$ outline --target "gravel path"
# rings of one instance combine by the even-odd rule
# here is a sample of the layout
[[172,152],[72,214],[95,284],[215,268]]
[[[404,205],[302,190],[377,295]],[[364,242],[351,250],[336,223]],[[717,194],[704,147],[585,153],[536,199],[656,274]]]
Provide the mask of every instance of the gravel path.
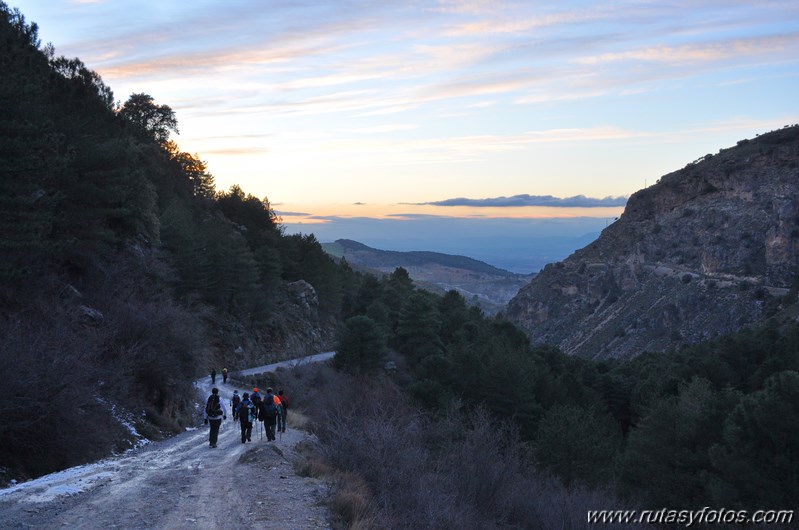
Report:
[[[290,427],[275,443],[260,439],[255,428],[252,443],[241,444],[239,426],[230,419],[229,400],[234,386],[217,384],[228,408],[228,420],[223,422],[217,449],[208,447],[208,427],[204,426],[164,441],[151,444],[122,456],[53,474],[0,491],[0,529],[55,528],[102,530],[113,528],[130,529],[258,529],[304,530],[330,528],[328,511],[322,503],[327,494],[327,487],[322,481],[297,476],[292,465],[300,457],[296,450],[297,444],[310,438],[306,432]],[[201,396],[210,393],[210,380],[197,384]]]

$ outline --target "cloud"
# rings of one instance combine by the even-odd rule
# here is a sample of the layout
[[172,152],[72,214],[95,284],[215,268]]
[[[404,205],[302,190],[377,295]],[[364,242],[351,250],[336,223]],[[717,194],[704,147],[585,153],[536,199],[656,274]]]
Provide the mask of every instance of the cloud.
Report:
[[[340,113],[361,119],[406,112],[452,102],[474,114],[508,94],[508,105],[534,105],[664,89],[665,81],[689,78],[726,68],[733,59],[749,64],[766,56],[790,61],[796,54],[797,36],[791,33],[730,40],[728,26],[740,24],[737,13],[712,18],[702,28],[702,43],[686,32],[683,14],[687,6],[680,2],[658,6],[635,1],[605,4],[579,10],[496,0],[441,0],[427,9],[391,2],[355,10],[357,2],[343,4],[353,9],[341,9],[337,4],[305,2],[280,3],[265,11],[258,2],[247,1],[225,10],[209,5],[194,11],[186,23],[177,26],[160,19],[150,24],[125,30],[121,35],[78,42],[104,77],[117,81],[190,79],[193,86],[212,84],[225,94],[220,100],[201,102],[194,90],[183,90],[189,101],[171,105],[174,109],[206,116],[229,116],[241,113],[266,116]],[[387,134],[403,130],[369,123],[363,127],[347,127],[349,133]],[[638,37],[649,29],[664,36],[655,42]],[[697,8],[708,11],[714,6],[702,3]],[[442,116],[441,108],[427,116]],[[666,20],[675,20],[664,29]]]
[[502,18],[497,17],[487,20],[466,23],[449,28],[447,34],[451,36],[467,36],[471,37],[504,34],[514,34],[525,35],[536,29],[550,26],[561,27],[567,25],[589,22],[598,19],[609,18],[615,15],[613,11],[595,9],[593,10],[573,10],[534,17],[512,18],[508,17]]
[[596,66],[605,63],[625,61],[637,61],[673,64],[705,63],[732,59],[739,60],[743,57],[748,56],[784,54],[788,57],[795,52],[799,43],[799,33],[792,33],[784,35],[775,35],[759,38],[722,40],[714,42],[676,46],[657,46],[619,52],[582,57],[575,59],[577,63]]
[[203,150],[203,155],[239,156],[244,155],[262,154],[269,152],[269,148],[257,147],[232,147],[228,148],[212,148]]
[[[799,2],[719,0],[653,2],[649,0],[550,3],[513,0],[434,0],[430,2],[365,2],[361,0],[268,2],[242,0],[228,4],[198,0],[189,9],[171,2],[143,3],[135,18],[123,1],[69,9],[57,6],[41,11],[70,37],[53,39],[103,74],[118,96],[144,91],[176,110],[184,133],[178,139],[206,157],[220,183],[223,177],[241,179],[244,187],[260,186],[260,195],[310,197],[310,182],[342,178],[324,197],[342,205],[356,198],[373,203],[378,189],[407,177],[406,189],[416,185],[416,178],[463,176],[457,187],[392,200],[425,200],[463,195],[479,202],[498,200],[501,193],[535,190],[563,197],[579,190],[596,195],[628,193],[639,177],[693,159],[716,140],[700,137],[702,127],[717,137],[730,132],[717,122],[732,111],[744,118],[771,119],[768,129],[790,104],[799,54]],[[537,178],[551,171],[552,158],[570,147],[582,156],[566,155],[557,170],[567,178],[597,178],[593,169],[609,174],[607,189],[522,187],[499,180],[506,176]],[[668,142],[677,154],[692,133],[702,151],[667,156],[666,148],[650,155],[635,148]],[[371,184],[354,186],[346,173]],[[616,171],[615,153],[627,153]],[[346,197],[346,190],[359,189],[358,197]],[[602,152],[602,168],[593,153]],[[739,130],[754,134],[749,124]]]
[[280,211],[275,210],[274,212],[276,215],[283,216],[298,216],[308,217],[312,215],[309,213],[302,212]]
[[508,197],[502,197],[478,199],[456,198],[430,202],[418,203],[412,203],[416,205],[450,206],[493,207],[526,207],[535,206],[562,207],[566,208],[575,207],[611,207],[626,206],[627,197],[616,197],[594,198],[581,195],[564,198],[560,198],[549,195],[537,196],[524,194]]
[[[450,219],[453,217],[429,214],[409,213],[398,213],[396,214],[389,214],[386,216],[393,219],[408,220],[420,220],[443,219]],[[406,203],[399,203],[402,204],[408,204]]]
[[498,9],[505,7],[502,2],[495,0],[438,0],[437,5],[427,8],[428,11],[436,13],[455,14],[478,14],[489,13]]
[[384,125],[380,125],[349,130],[348,132],[363,134],[377,134],[401,131],[412,130],[418,128],[418,125],[408,124],[386,124]]

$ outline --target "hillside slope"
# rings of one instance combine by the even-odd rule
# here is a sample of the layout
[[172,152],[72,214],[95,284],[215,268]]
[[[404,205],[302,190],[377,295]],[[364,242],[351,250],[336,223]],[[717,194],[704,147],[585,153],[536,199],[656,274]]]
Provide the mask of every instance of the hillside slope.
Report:
[[716,337],[765,318],[791,302],[785,297],[795,284],[799,253],[799,126],[794,125],[740,143],[736,146],[703,158],[661,178],[657,184],[633,194],[621,218],[603,231],[599,239],[559,263],[548,266],[528,285],[509,303],[508,317],[524,329],[534,342],[558,345],[567,353],[590,357],[630,357],[648,349],[657,351]]
[[[191,419],[191,403],[184,390],[191,379],[215,367],[233,369],[332,347],[341,314],[342,286],[358,279],[327,256],[313,237],[285,235],[267,199],[253,197],[234,185],[227,192],[215,190],[214,179],[199,156],[183,152],[169,137],[178,130],[174,111],[146,94],[132,94],[125,103],[117,103],[110,88],[79,59],[56,56],[53,46],[41,46],[37,26],[0,0],[0,101],[14,103],[0,105],[0,336],[3,342],[0,376],[13,399],[7,403],[0,426],[0,479],[34,477],[126,449],[133,440],[116,420],[123,414],[150,440],[183,431]],[[45,410],[59,410],[68,402],[70,413],[59,417],[57,430],[49,422],[31,421],[30,402]]]
[[381,273],[389,273],[400,267],[406,269],[413,280],[422,288],[441,293],[451,290],[457,291],[472,304],[477,306],[487,313],[494,314],[505,309],[506,304],[532,276],[516,274],[468,257],[427,251],[412,251],[406,252],[379,250],[355,241],[340,238],[336,242],[323,244],[324,250],[336,258],[343,258],[356,269]]

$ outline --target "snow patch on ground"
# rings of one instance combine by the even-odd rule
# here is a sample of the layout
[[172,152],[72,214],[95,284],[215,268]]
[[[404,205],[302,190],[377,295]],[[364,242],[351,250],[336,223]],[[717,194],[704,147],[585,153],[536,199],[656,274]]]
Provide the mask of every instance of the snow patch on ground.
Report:
[[100,481],[111,478],[114,474],[110,472],[103,472],[83,478],[79,478],[75,483],[59,484],[48,487],[43,491],[37,491],[28,496],[26,500],[35,503],[48,502],[58,497],[75,495],[92,488]]
[[[96,400],[103,405],[110,409],[112,415],[130,434],[135,441],[131,444],[133,449],[142,447],[150,443],[150,440],[146,438],[138,432],[135,426],[135,417],[134,413],[130,412],[110,401],[100,396],[96,396]],[[143,417],[146,413],[142,412],[139,414]]]
[[23,497],[25,501],[38,503],[51,501],[59,497],[73,495],[90,489],[96,485],[98,481],[107,479],[113,476],[112,472],[97,471],[108,465],[108,460],[71,468],[44,476],[0,490],[0,498],[13,493],[23,490],[31,492]]

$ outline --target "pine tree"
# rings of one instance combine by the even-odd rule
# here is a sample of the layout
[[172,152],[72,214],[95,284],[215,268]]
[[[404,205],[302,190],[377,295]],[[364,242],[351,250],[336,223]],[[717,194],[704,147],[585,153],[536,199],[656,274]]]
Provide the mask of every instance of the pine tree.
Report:
[[419,291],[411,294],[401,312],[397,328],[397,349],[404,354],[415,364],[429,355],[439,354],[443,352],[443,345],[439,336],[440,324],[440,315],[433,296],[428,293]]
[[723,432],[723,441],[714,447],[711,453],[713,466],[721,473],[719,479],[713,483],[713,491],[717,501],[746,508],[753,506],[792,506],[799,497],[799,371],[783,371],[773,375],[766,380],[763,389],[744,397],[726,419]]
[[152,96],[142,93],[132,94],[119,110],[119,114],[131,124],[133,132],[142,140],[163,144],[168,141],[170,132],[178,133],[178,126],[174,111],[167,105],[156,105]]
[[345,327],[338,346],[334,363],[341,368],[350,372],[363,374],[377,371],[382,364],[386,350],[384,337],[376,323],[366,316],[360,315],[348,319],[345,323]]

